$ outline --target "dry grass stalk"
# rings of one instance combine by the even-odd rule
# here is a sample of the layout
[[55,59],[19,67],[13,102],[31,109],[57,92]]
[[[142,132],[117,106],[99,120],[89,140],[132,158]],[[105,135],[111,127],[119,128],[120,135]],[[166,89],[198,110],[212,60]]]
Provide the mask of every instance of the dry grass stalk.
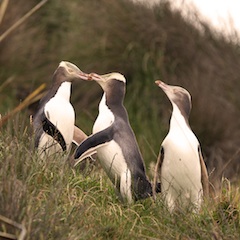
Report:
[[0,127],[2,127],[4,123],[6,123],[8,120],[10,118],[18,112],[25,108],[35,101],[38,95],[45,89],[46,85],[47,84],[43,84],[41,85],[24,99],[24,101],[22,102],[15,108],[10,112],[4,116],[0,119]]
[[8,85],[13,81],[14,77],[15,76],[10,76],[12,77],[7,78],[7,80],[3,82],[0,86],[0,92]]
[[9,1],[10,0],[3,0],[1,5],[0,8],[0,25],[5,14]]
[[24,240],[24,239],[26,235],[26,229],[23,225],[16,222],[10,219],[5,217],[5,216],[0,215],[0,221],[12,226],[15,228],[17,228],[22,231],[21,232],[19,236],[18,236],[11,234],[3,232],[0,232],[0,237],[3,237],[9,239],[13,239]]
[[39,3],[28,12],[21,18],[15,23],[7,30],[0,36],[0,42],[5,38],[14,30],[30,17],[30,16],[43,6],[48,0],[43,0]]

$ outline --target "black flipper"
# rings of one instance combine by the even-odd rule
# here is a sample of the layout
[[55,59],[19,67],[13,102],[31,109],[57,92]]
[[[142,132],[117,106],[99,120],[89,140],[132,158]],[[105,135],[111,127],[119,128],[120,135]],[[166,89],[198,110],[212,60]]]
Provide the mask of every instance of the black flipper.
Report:
[[96,147],[111,141],[113,138],[113,127],[111,126],[95,134],[91,135],[79,145],[75,153],[75,154],[74,158],[77,159],[83,155],[83,154],[89,150],[98,148]]
[[61,133],[54,124],[49,121],[46,116],[45,117],[42,121],[42,126],[44,131],[60,144],[64,152],[66,149],[66,143],[64,139],[62,134]]
[[154,177],[153,184],[153,197],[156,198],[156,193],[162,192],[161,191],[161,181],[159,184],[158,179],[161,179],[161,169],[164,158],[164,148],[161,146],[159,154],[157,160],[155,167]]

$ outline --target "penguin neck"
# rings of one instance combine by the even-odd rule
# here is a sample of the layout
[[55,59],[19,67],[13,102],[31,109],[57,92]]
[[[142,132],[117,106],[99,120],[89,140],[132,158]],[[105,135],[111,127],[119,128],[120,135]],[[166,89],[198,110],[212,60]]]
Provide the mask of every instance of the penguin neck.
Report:
[[175,132],[176,131],[183,131],[190,130],[190,128],[188,118],[185,117],[181,112],[177,106],[173,103],[172,102],[173,108],[172,115],[170,121],[170,132],[171,130]]
[[106,92],[104,92],[104,93],[101,100],[99,104],[99,116],[101,116],[101,118],[108,119],[103,121],[105,122],[104,124],[109,120],[110,124],[111,123],[116,119],[114,118],[119,117],[124,119],[128,122],[128,118],[126,110],[121,101],[113,104],[110,100],[110,104],[107,98]]
[[111,111],[115,112],[113,111],[120,108],[123,108],[123,103],[125,92],[125,86],[123,86],[124,83],[117,80],[111,84],[105,92],[104,93],[103,97],[105,98],[105,103]]
[[109,111],[110,110],[107,104],[106,103],[106,93],[104,93],[101,100],[99,104],[99,112],[102,113],[106,111],[106,110]]
[[56,96],[59,97],[63,98],[67,101],[70,101],[71,87],[71,82],[62,82],[58,88],[55,95],[56,98]]

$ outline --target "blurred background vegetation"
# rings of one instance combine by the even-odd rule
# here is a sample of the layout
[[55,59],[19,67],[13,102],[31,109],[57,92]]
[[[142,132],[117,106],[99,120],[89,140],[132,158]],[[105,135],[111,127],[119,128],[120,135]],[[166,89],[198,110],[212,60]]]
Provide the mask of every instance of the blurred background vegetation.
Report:
[[[160,145],[168,130],[171,111],[171,105],[162,91],[155,85],[154,81],[160,79],[169,84],[184,86],[192,95],[193,107],[190,119],[190,125],[200,141],[212,182],[218,187],[222,176],[229,178],[233,182],[239,180],[240,166],[239,155],[240,137],[240,100],[239,96],[240,82],[240,47],[235,34],[228,37],[214,31],[193,11],[189,13],[189,18],[185,19],[178,10],[173,10],[168,0],[163,0],[153,6],[133,2],[129,0],[71,0],[67,1],[59,0],[48,0],[45,5],[4,39],[0,44],[0,86],[9,79],[13,79],[7,86],[0,88],[0,112],[3,116],[42,83],[50,84],[52,75],[61,60],[66,60],[74,63],[85,72],[96,72],[102,74],[114,71],[120,72],[127,77],[127,90],[125,102],[129,117],[147,166],[156,160]],[[98,105],[102,92],[99,86],[94,83],[79,82],[73,84],[72,102],[75,108],[77,118],[75,123],[89,135],[98,112]],[[22,0],[14,1],[10,0],[0,27],[0,35],[32,8],[41,1],[33,0]],[[24,112],[27,119],[34,111],[34,104],[28,111]]]

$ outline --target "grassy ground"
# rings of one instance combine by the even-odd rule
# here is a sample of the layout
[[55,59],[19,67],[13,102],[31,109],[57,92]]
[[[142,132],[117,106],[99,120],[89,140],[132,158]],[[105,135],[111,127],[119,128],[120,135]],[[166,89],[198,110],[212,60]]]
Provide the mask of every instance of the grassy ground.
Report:
[[[17,116],[12,123],[2,130],[0,137],[0,203],[0,214],[24,225],[27,231],[26,239],[97,239],[240,239],[240,195],[239,188],[231,188],[231,184],[226,181],[218,198],[207,200],[199,215],[182,211],[171,215],[165,208],[160,198],[155,202],[151,198],[128,206],[121,203],[117,198],[114,188],[98,165],[94,166],[89,165],[85,170],[73,169],[69,166],[65,156],[61,156],[40,160],[34,152],[31,131],[28,120],[21,116]],[[17,230],[10,226],[2,223],[0,230],[15,234],[20,234]]]
[[[225,37],[213,30],[195,14],[194,10],[189,11],[189,19],[184,19],[179,11],[172,10],[168,1],[163,0],[152,8],[145,5],[126,0],[79,1],[75,0],[68,1],[50,0],[44,6],[4,40],[0,46],[0,79],[1,83],[12,77],[13,81],[1,93],[0,99],[2,103],[0,107],[1,115],[9,110],[42,82],[50,83],[52,74],[61,60],[71,61],[87,72],[105,73],[115,71],[121,72],[127,79],[127,91],[125,102],[131,123],[134,130],[147,165],[155,160],[160,144],[167,132],[171,106],[165,96],[153,81],[160,79],[170,84],[183,86],[190,91],[193,101],[193,107],[190,119],[190,124],[200,141],[209,172],[213,172],[211,179],[216,187],[220,187],[220,181],[223,176],[237,182],[240,171],[239,158],[240,130],[240,122],[235,120],[240,118],[239,85],[240,74],[239,70],[240,60],[239,45],[235,34]],[[74,83],[72,101],[75,107],[77,116],[77,123],[86,133],[91,133],[92,124],[97,114],[97,105],[102,92],[97,84]],[[39,1],[33,1],[20,0],[16,2],[10,1],[5,15],[1,24],[0,34],[6,30]]]

